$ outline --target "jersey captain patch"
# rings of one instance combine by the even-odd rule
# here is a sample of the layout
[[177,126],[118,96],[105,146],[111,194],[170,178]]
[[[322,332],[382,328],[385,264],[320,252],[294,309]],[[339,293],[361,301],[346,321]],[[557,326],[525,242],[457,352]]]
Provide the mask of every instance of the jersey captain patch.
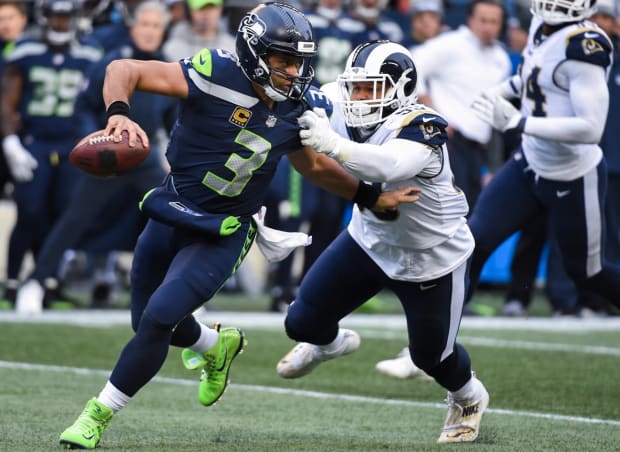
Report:
[[237,106],[235,109],[229,119],[229,122],[233,124],[242,128],[245,128],[250,119],[252,115],[251,111],[245,108]]

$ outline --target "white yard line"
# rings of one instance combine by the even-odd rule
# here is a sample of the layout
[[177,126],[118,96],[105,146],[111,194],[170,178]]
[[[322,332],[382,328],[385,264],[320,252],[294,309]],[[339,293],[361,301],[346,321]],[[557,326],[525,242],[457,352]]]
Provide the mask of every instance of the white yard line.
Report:
[[[316,391],[299,390],[268,386],[256,385],[230,384],[231,388],[253,392],[268,393],[321,399],[340,400],[356,403],[363,403],[412,407],[419,407],[445,409],[445,404],[395,399],[389,399],[342,394],[325,393]],[[545,419],[554,421],[571,422],[586,424],[610,425],[620,427],[620,420],[593,418],[555,414],[495,408],[490,408],[485,412],[500,415]],[[94,369],[25,363],[6,361],[0,361],[0,368],[12,370],[53,372],[68,373],[90,376],[94,375],[103,376],[108,376],[111,371]],[[196,380],[161,377],[156,376],[153,381],[162,383],[186,386],[193,386],[197,384]]]
[[[620,331],[620,317],[596,318],[556,318],[546,317],[524,318],[488,317],[463,317],[461,327],[466,329],[501,330],[519,330],[549,332],[604,331]],[[12,311],[0,311],[0,323],[34,323],[69,324],[83,326],[130,325],[130,315],[128,310],[75,310],[73,311],[46,311],[38,315],[20,315]],[[285,315],[280,313],[258,312],[206,311],[201,310],[196,313],[198,318],[206,323],[218,322],[241,327],[266,328],[283,327]],[[343,327],[370,327],[405,331],[405,319],[403,315],[353,314],[342,320]]]

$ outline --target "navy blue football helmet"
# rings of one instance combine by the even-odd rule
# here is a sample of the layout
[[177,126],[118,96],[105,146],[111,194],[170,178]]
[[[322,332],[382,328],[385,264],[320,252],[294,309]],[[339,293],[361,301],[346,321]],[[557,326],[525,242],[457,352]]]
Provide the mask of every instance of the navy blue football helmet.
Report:
[[[79,6],[74,0],[39,0],[36,5],[36,15],[37,21],[42,28],[44,34],[44,38],[50,45],[57,46],[65,46],[75,38],[78,26],[78,18]],[[61,25],[50,19],[55,16],[65,17],[67,21],[66,25]]]
[[[314,71],[310,63],[312,58],[316,55],[317,47],[311,25],[302,12],[288,4],[274,2],[260,5],[245,15],[240,22],[236,38],[236,49],[239,65],[248,79],[262,86],[269,97],[276,101],[283,101],[287,99],[301,99],[311,84],[314,77]],[[302,63],[299,69],[299,75],[293,76],[279,69],[269,66],[266,56],[272,52],[278,52],[300,58]],[[274,86],[271,77],[273,73],[292,82],[291,88],[285,91]]]
[[[350,127],[359,127],[366,128],[377,125],[385,121],[389,115],[398,109],[416,102],[417,71],[409,51],[401,45],[387,40],[378,40],[360,44],[353,50],[346,63],[344,71],[337,78],[341,106],[346,124]],[[365,83],[374,82],[374,98],[365,100],[351,100],[351,94],[355,83]]]

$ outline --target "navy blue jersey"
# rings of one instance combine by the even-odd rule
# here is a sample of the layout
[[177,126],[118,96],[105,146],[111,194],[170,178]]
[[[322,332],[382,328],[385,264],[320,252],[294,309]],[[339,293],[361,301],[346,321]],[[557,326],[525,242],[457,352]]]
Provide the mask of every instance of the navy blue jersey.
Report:
[[53,51],[44,43],[31,40],[25,40],[18,43],[14,49],[7,57],[7,63],[16,68],[23,78],[23,87],[19,107],[22,127],[19,133],[41,140],[78,140],[81,136],[81,128],[76,126],[80,119],[75,113],[75,102],[79,91],[84,82],[87,69],[101,57],[100,51],[95,48],[74,43],[64,51]]
[[307,92],[303,100],[278,102],[273,111],[258,97],[251,84],[237,64],[235,55],[220,49],[204,49],[191,58],[180,61],[189,87],[189,97],[181,102],[178,119],[173,130],[167,153],[175,186],[180,195],[192,201],[208,212],[235,215],[251,215],[259,210],[279,161],[283,155],[301,149],[297,119],[305,110],[315,107],[325,108],[331,115],[332,105],[325,94],[313,88]]

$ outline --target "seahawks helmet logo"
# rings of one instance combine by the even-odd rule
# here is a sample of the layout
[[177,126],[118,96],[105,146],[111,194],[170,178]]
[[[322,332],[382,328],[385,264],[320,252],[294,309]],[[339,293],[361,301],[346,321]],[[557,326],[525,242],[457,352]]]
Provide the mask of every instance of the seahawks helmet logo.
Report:
[[250,46],[254,46],[258,44],[260,38],[265,34],[266,30],[266,25],[258,16],[254,14],[250,14],[242,19],[239,26],[238,32],[242,34],[243,38]]

